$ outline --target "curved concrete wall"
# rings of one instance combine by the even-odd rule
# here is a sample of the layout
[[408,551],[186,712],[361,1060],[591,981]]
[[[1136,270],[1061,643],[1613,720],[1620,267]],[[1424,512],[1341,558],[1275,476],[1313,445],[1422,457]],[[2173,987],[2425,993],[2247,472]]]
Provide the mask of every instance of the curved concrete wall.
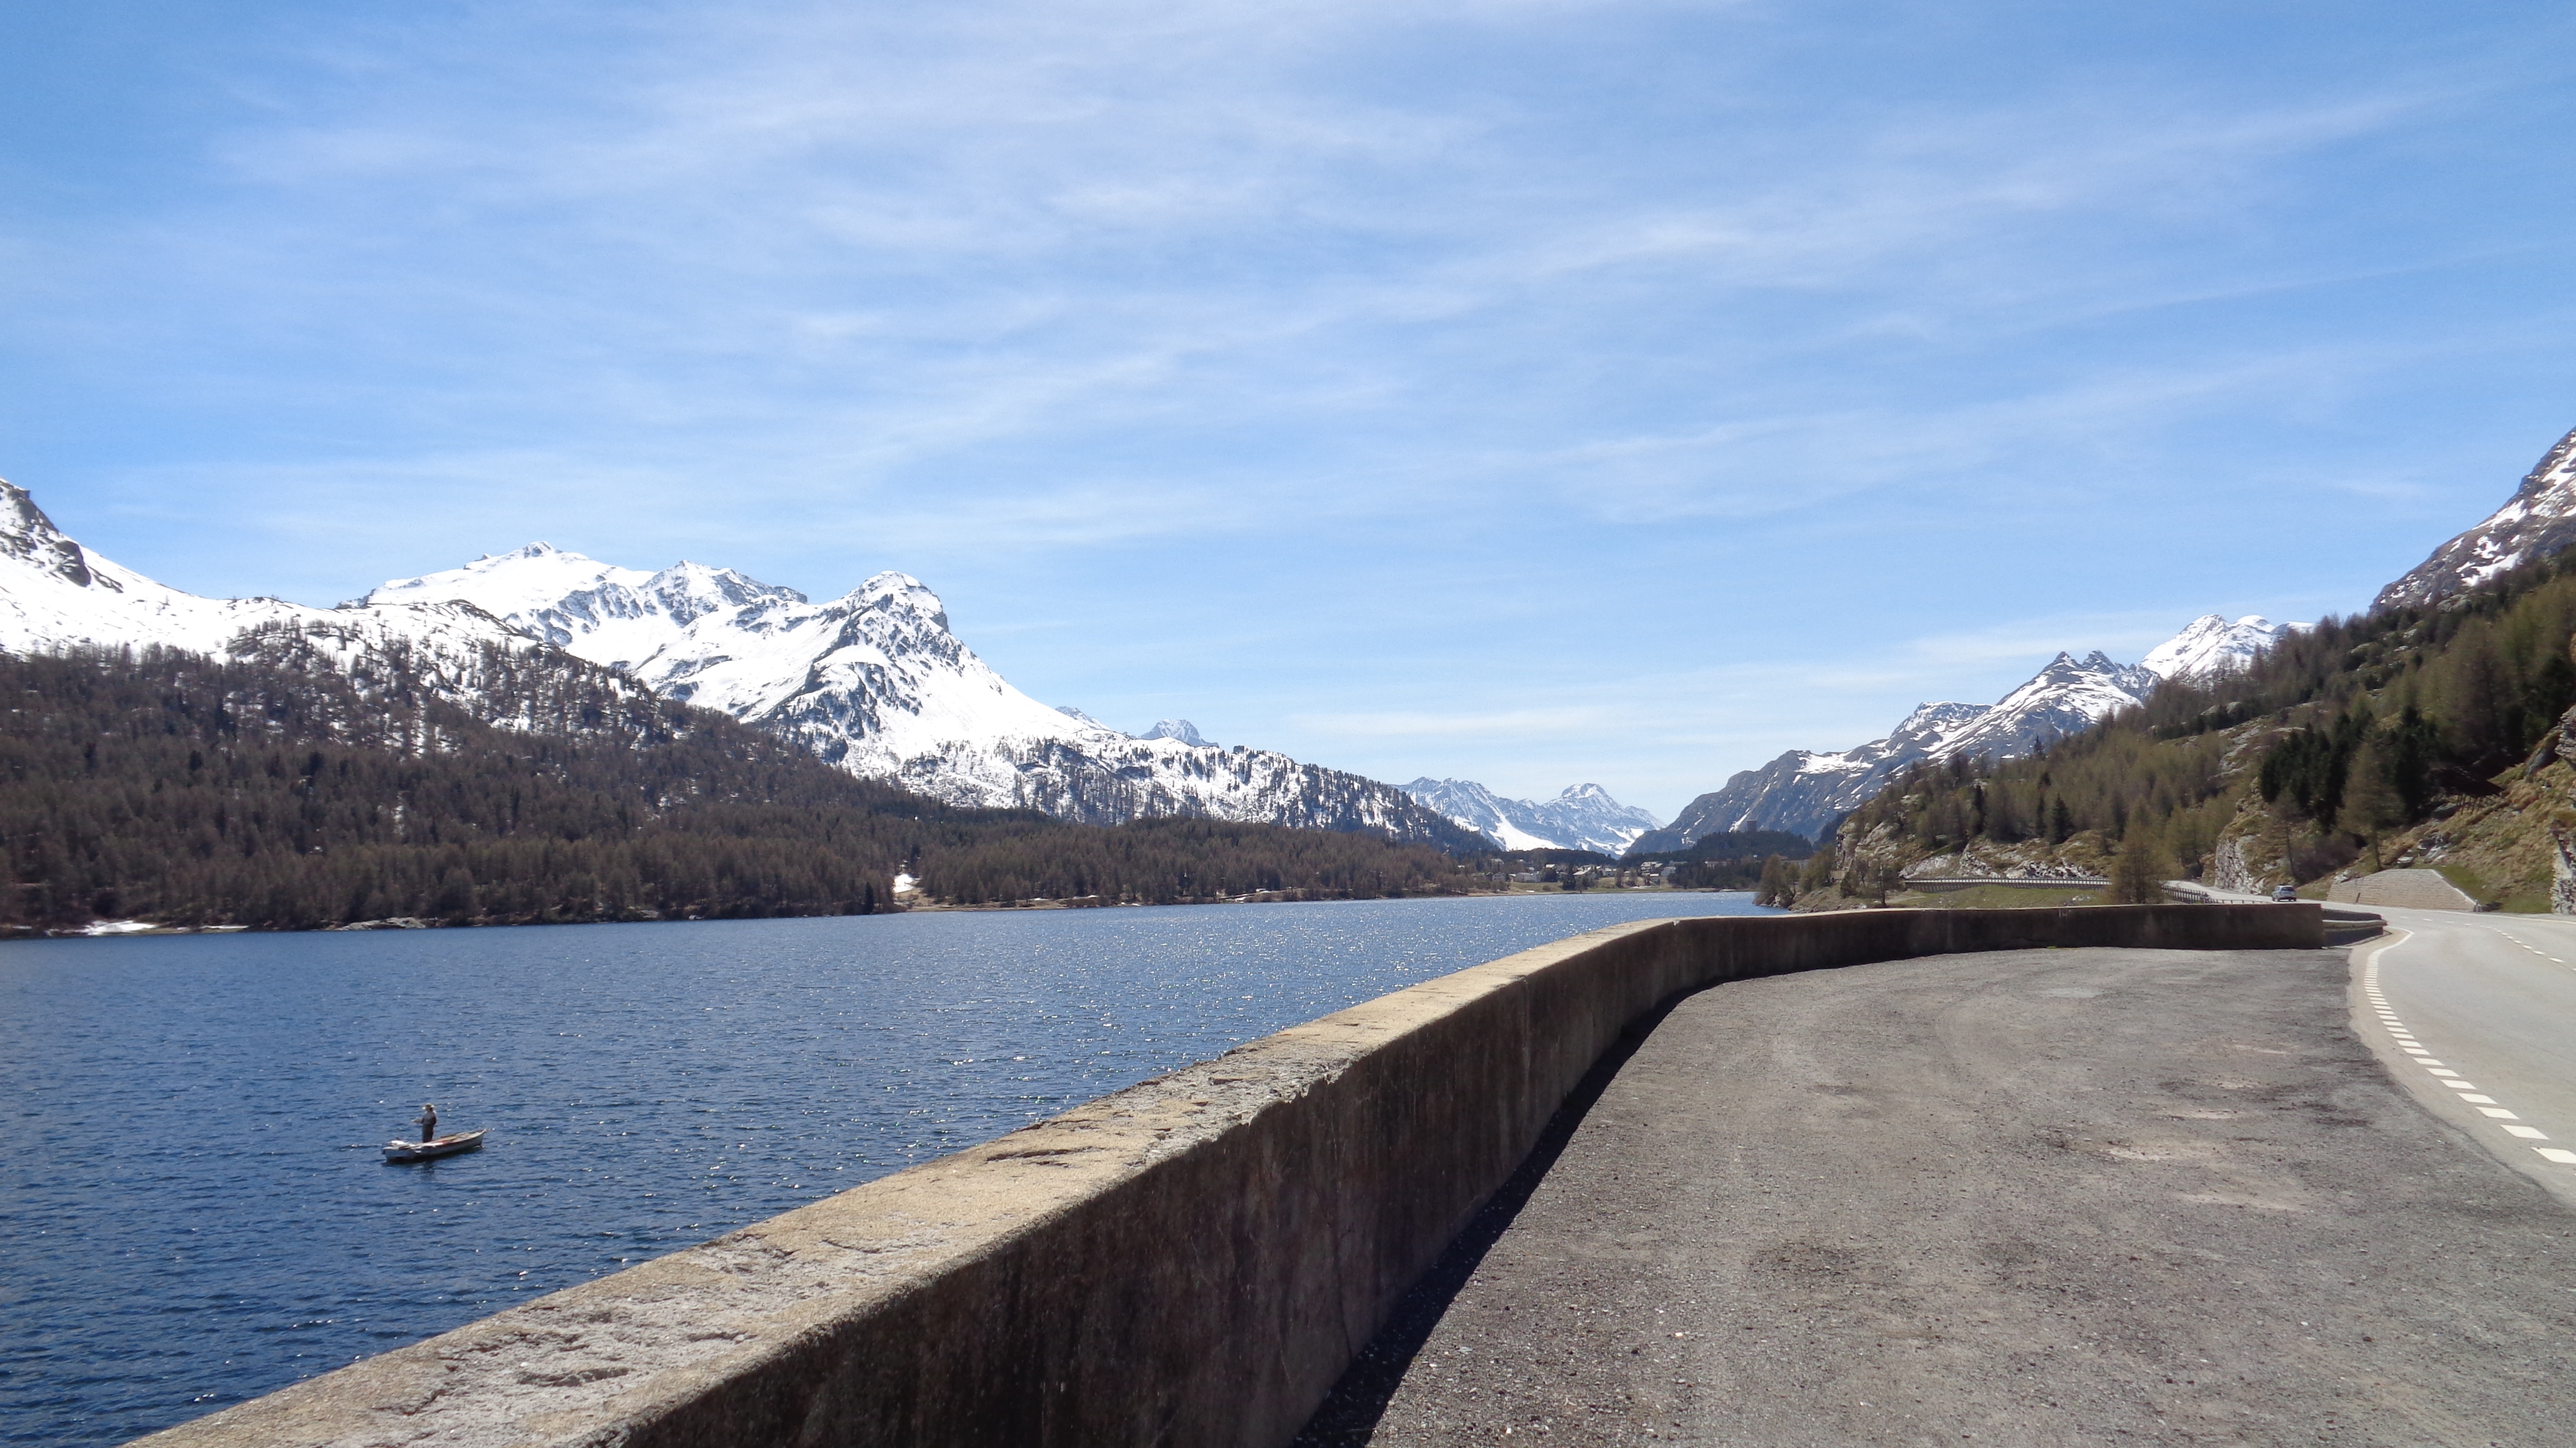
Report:
[[1456,973],[1299,1026],[968,1150],[142,1440],[166,1448],[413,1442],[735,1448],[739,1445],[1280,1445],[1292,1436],[1407,1289],[1524,1157],[1553,1113],[1622,1029],[1676,995],[1732,979],[1927,954],[2040,946],[2297,948],[2321,943],[2318,907],[2261,905],[1906,911],[1650,922],[1595,932]]

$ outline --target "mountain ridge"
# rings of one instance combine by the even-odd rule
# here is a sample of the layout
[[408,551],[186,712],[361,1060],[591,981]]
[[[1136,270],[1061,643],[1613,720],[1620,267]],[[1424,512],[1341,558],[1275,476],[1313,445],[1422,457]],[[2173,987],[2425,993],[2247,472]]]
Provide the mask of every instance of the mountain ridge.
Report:
[[912,575],[883,570],[839,598],[819,600],[730,571],[686,562],[654,573],[617,567],[538,543],[438,573],[389,582],[360,600],[369,607],[445,598],[473,604],[580,657],[625,669],[657,692],[721,712],[795,742],[834,765],[960,806],[1032,808],[1077,823],[1114,824],[1147,817],[1188,816],[1334,830],[1365,830],[1451,849],[1474,848],[1475,837],[1388,784],[1259,749],[1208,744],[1183,720],[1166,720],[1145,737],[1133,736],[1020,693],[951,632],[941,599]]
[[2485,519],[2440,545],[2418,566],[2380,590],[2373,602],[2373,611],[2406,606],[2426,607],[2480,586],[2522,564],[2548,559],[2576,542],[2576,430],[2571,430],[2547,451],[2503,505]]
[[1545,802],[1502,797],[1478,782],[1425,777],[1401,786],[1409,795],[1505,850],[1557,848],[1589,850],[1614,856],[1624,853],[1638,837],[1658,827],[1659,821],[1650,812],[1618,803],[1599,784],[1583,783],[1568,787],[1553,799]]
[[2119,664],[2097,649],[2080,660],[2062,651],[2030,679],[1991,705],[1944,702],[1922,704],[1887,735],[1843,751],[1791,750],[1691,801],[1670,825],[1639,838],[1630,848],[1642,852],[1685,850],[1701,836],[1749,830],[1777,830],[1817,839],[1914,762],[1960,756],[2016,758],[2045,743],[2089,728],[2118,709],[2135,707],[2166,678],[2209,677],[2242,667],[2299,625],[2280,625],[2253,614],[2231,622],[2219,614],[2202,615],[2134,665]]
[[943,603],[915,577],[888,570],[827,601],[725,569],[685,561],[657,571],[620,568],[542,542],[386,585],[330,610],[266,598],[222,600],[190,595],[118,566],[62,533],[21,487],[0,481],[0,648],[27,654],[86,644],[134,648],[157,645],[223,657],[247,630],[290,626],[330,640],[345,662],[401,646],[465,667],[494,648],[538,662],[561,656],[619,671],[660,697],[718,710],[859,777],[885,779],[950,805],[1032,809],[1077,823],[1109,824],[1170,815],[1376,834],[1456,851],[1480,848],[1483,840],[1388,784],[1261,750],[1169,737],[1140,739],[1041,704],[1012,687],[949,631]]

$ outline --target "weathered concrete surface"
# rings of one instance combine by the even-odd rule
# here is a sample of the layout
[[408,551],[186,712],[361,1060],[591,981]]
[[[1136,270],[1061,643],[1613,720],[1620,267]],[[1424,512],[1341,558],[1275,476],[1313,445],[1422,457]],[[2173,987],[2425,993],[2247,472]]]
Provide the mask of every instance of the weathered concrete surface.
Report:
[[2155,906],[2056,910],[1857,912],[1825,916],[1687,920],[1616,927],[1469,969],[1300,1026],[978,1147],[143,1440],[161,1445],[484,1444],[752,1445],[757,1444],[1281,1444],[1292,1436],[1403,1294],[1522,1160],[1559,1105],[1625,1027],[1681,993],[1724,980],[1878,959],[2012,945],[2315,946],[2321,926],[2315,906]]
[[2416,909],[2474,911],[2479,903],[2450,883],[2440,872],[2429,869],[2394,869],[2332,884],[2327,894],[2332,901],[2355,904]]
[[2191,953],[2084,950],[1949,956],[1724,986],[1683,1001],[1621,1067],[1514,1218],[1470,1239],[1454,1299],[1411,1303],[1411,1327],[1375,1342],[1304,1442],[1394,1448],[1534,1439],[1587,1444],[2563,1444],[2576,1335],[2576,1214],[2481,1152],[2402,1091],[2350,1029],[2342,952]]

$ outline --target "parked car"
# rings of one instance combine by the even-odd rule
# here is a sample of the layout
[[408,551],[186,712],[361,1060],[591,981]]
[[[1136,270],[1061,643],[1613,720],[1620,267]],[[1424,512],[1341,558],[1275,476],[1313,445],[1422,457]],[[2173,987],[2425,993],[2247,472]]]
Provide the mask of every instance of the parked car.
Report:
[[2297,903],[2299,898],[2295,886],[2288,884],[2282,884],[2273,891],[2271,898],[2275,903]]

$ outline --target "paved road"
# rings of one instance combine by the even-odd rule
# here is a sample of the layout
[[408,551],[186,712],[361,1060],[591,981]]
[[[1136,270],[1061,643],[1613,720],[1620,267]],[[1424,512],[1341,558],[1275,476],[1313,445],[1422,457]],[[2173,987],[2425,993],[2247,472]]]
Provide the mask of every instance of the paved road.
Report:
[[2353,1019],[2362,1036],[2420,1101],[2561,1198],[2576,1207],[2576,918],[2368,906],[2390,924],[2390,935],[2356,948]]
[[2353,1017],[2362,1034],[2416,1096],[2509,1162],[2576,1207],[2576,920],[2549,917],[2375,908],[2392,926],[2391,937],[2354,950],[2360,974]]
[[[2411,1099],[2349,1026],[2344,951],[2206,953],[2082,950],[1934,957],[1729,985],[1687,999],[1635,1050],[1518,1201],[1509,1195],[1397,1326],[1373,1345],[1303,1442],[1422,1445],[1519,1440],[1750,1445],[2210,1443],[2561,1445],[2576,1441],[2576,1215]],[[2383,992],[2398,984],[2400,956],[2382,960]]]

